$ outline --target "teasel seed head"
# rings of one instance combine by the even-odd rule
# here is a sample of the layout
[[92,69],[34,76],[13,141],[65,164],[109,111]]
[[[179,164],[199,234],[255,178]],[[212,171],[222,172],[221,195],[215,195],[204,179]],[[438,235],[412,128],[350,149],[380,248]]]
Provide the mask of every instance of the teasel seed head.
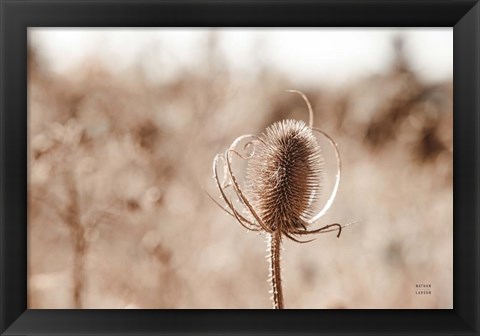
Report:
[[[300,95],[307,104],[309,115],[308,127],[303,121],[289,120],[280,121],[269,126],[261,136],[248,134],[237,137],[224,154],[216,154],[213,163],[213,177],[225,206],[209,195],[214,202],[246,229],[259,232],[263,231],[269,234],[284,235],[289,239],[301,243],[310,241],[301,241],[295,237],[336,231],[339,238],[342,228],[352,224],[342,225],[335,223],[314,229],[308,227],[317,223],[326,213],[332,205],[337,193],[340,180],[341,162],[337,146],[333,139],[323,131],[313,127],[313,110],[306,96],[299,91],[289,90]],[[334,150],[338,168],[333,188],[329,197],[320,210],[318,202],[323,181],[323,158],[321,152],[321,146],[316,137],[315,132],[325,138]],[[247,164],[244,186],[241,185],[233,168],[234,159],[246,160]],[[223,166],[224,178],[220,178],[218,168]],[[237,209],[238,204],[243,209]]]
[[[284,307],[281,274],[280,253],[283,235],[291,240],[302,243],[307,242],[296,239],[298,236],[337,231],[339,238],[342,228],[351,224],[343,225],[337,223],[329,224],[317,229],[307,229],[311,224],[315,224],[330,208],[335,198],[340,180],[341,162],[337,146],[333,139],[324,132],[313,127],[313,110],[306,96],[299,91],[289,90],[289,92],[298,93],[304,100],[309,110],[309,126],[301,121],[285,120],[274,123],[260,136],[248,134],[236,138],[224,154],[217,154],[213,161],[213,177],[225,206],[209,195],[213,201],[240,224],[248,230],[267,233],[269,240],[270,280],[272,284],[273,308],[280,309]],[[338,168],[332,193],[321,210],[317,210],[317,203],[321,190],[323,161],[320,145],[312,131],[322,134],[334,148]],[[245,181],[245,193],[234,172],[232,162],[234,157],[247,161]],[[218,166],[223,164],[224,178],[219,177]],[[237,203],[232,200],[232,194],[237,197]],[[238,210],[235,204],[239,204],[244,210]],[[247,153],[248,148],[254,149]],[[243,149],[239,146],[244,143]]]
[[266,129],[265,133],[260,137],[262,141],[258,141],[255,148],[255,153],[248,162],[246,176],[246,191],[253,207],[264,224],[272,231],[291,232],[306,229],[305,224],[314,214],[315,206],[320,195],[322,180],[323,160],[320,146],[311,129],[303,121],[289,120],[285,120],[274,123]]

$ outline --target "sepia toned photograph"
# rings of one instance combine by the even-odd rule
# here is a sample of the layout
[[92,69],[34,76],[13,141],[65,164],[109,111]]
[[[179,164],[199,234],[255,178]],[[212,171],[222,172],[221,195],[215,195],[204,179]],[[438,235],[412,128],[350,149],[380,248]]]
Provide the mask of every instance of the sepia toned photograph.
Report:
[[453,28],[141,28],[28,28],[28,309],[453,309]]

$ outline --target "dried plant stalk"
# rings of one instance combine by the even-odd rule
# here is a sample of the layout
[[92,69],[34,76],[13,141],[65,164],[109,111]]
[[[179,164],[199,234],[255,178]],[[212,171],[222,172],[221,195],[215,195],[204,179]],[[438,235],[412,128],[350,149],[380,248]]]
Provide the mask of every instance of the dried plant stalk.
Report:
[[269,234],[270,266],[270,279],[272,287],[272,296],[274,309],[283,309],[284,307],[283,291],[282,286],[280,257],[281,243],[281,234],[279,230],[273,234]]
[[79,195],[75,180],[71,171],[65,171],[65,185],[66,185],[69,198],[69,202],[64,213],[65,221],[69,228],[73,246],[73,295],[74,307],[78,309],[83,308],[83,295],[85,279],[85,262],[87,250],[87,243],[85,237],[85,230],[81,220],[81,213]]
[[[238,137],[227,150],[224,155],[218,154],[213,161],[214,178],[221,198],[225,203],[225,207],[211,197],[214,202],[246,228],[252,231],[265,231],[269,236],[270,270],[274,307],[280,309],[284,307],[281,274],[280,255],[282,235],[293,241],[303,243],[297,236],[337,231],[338,238],[343,227],[350,225],[330,224],[317,229],[309,230],[308,226],[316,223],[330,208],[335,198],[340,180],[341,162],[337,147],[332,138],[320,130],[313,128],[313,111],[307,98],[300,91],[288,91],[300,94],[306,103],[309,111],[309,126],[302,121],[290,120],[279,121],[269,126],[261,136],[245,135]],[[313,205],[317,202],[321,191],[323,162],[320,145],[313,133],[314,131],[326,137],[335,150],[338,167],[334,188],[324,207],[317,213]],[[246,191],[242,190],[233,171],[232,164],[233,157],[248,160],[245,183]],[[242,212],[236,209],[231,198],[227,193],[228,188],[233,191],[243,208]],[[223,162],[224,177],[222,183],[218,175],[217,166]],[[243,148],[237,148],[245,141]]]

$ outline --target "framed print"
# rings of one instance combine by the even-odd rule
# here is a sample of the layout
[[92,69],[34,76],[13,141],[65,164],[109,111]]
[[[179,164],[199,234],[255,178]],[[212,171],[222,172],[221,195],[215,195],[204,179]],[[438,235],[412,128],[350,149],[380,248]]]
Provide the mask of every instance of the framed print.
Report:
[[476,335],[479,331],[478,215],[479,5],[476,1],[342,1],[338,2],[102,1],[2,1],[1,6],[1,247],[1,335],[54,334],[455,334]]

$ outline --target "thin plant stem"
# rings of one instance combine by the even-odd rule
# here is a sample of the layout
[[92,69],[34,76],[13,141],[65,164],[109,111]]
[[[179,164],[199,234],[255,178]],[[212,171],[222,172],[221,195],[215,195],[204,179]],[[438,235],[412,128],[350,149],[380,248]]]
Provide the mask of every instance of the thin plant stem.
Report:
[[72,172],[68,171],[65,174],[65,182],[69,196],[69,203],[66,208],[65,219],[70,231],[73,247],[73,296],[74,306],[77,310],[83,307],[83,296],[85,277],[85,262],[87,251],[87,243],[85,237],[85,230],[82,224],[81,218],[80,197],[78,189]]
[[284,309],[284,304],[283,293],[281,279],[280,251],[281,249],[281,230],[277,230],[270,234],[270,276],[272,287],[273,299],[273,303],[274,309]]

